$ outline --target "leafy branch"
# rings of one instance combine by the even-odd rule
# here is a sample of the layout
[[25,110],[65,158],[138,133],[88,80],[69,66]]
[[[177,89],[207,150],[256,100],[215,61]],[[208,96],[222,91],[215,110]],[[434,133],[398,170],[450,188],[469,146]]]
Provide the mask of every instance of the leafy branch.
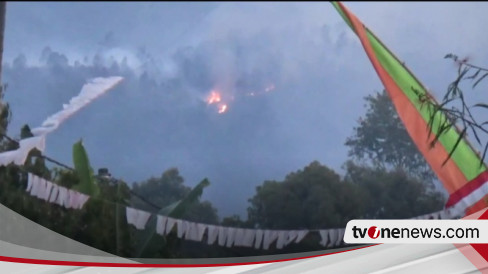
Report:
[[[467,134],[472,133],[478,145],[484,147],[482,156],[480,158],[480,166],[484,164],[484,160],[488,150],[488,141],[483,145],[482,136],[488,136],[488,120],[484,121],[479,121],[473,114],[473,110],[479,108],[488,109],[488,104],[484,103],[477,103],[473,105],[469,105],[466,101],[465,94],[460,85],[467,81],[471,82],[471,88],[473,89],[488,76],[488,68],[484,68],[470,63],[467,58],[461,59],[456,55],[452,54],[447,54],[444,58],[453,60],[458,65],[457,75],[456,79],[450,83],[444,96],[441,102],[437,103],[429,94],[422,93],[414,89],[423,108],[427,106],[430,115],[427,127],[429,134],[429,141],[432,133],[435,133],[435,138],[429,143],[433,147],[439,140],[440,136],[447,133],[453,127],[457,129],[459,133],[458,137],[448,156],[442,164],[445,165],[456,149],[461,141]],[[441,119],[435,127],[436,119]]]

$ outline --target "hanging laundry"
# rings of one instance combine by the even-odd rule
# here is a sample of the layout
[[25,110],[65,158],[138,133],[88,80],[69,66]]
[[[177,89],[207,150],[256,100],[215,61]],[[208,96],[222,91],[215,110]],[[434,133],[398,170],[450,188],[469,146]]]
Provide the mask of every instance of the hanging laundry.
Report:
[[212,245],[216,240],[219,234],[219,227],[212,225],[208,225],[207,228],[207,244]]
[[227,227],[218,227],[218,243],[220,246],[224,246],[231,247],[233,244],[235,236],[235,228]]
[[34,181],[38,186],[35,197],[42,199],[44,196],[46,191],[47,185],[46,180],[43,179],[39,177],[35,176],[36,178],[36,180]]
[[69,195],[69,208],[77,209],[81,209],[85,203],[86,203],[89,198],[89,196],[79,192],[72,190],[70,190],[68,191]]
[[298,231],[297,232],[297,236],[295,242],[295,243],[299,243],[306,237],[309,232],[308,230],[300,230]]
[[234,241],[234,245],[237,246],[248,247],[252,247],[255,239],[256,231],[257,230],[251,229],[237,229],[236,234]]
[[30,173],[28,173],[28,180],[26,190],[26,192],[30,192],[33,186],[33,177],[34,175]]
[[43,179],[40,180],[44,181],[44,188],[43,190],[39,192],[39,198],[45,201],[48,201],[52,190],[53,185],[54,184],[50,182]]
[[278,237],[278,231],[274,230],[265,230],[264,233],[263,245],[263,249],[268,250],[270,246]]
[[283,246],[286,246],[293,242],[296,239],[298,235],[298,231],[294,230],[290,230],[292,231],[287,231],[286,234],[284,241]]
[[242,243],[244,239],[245,230],[242,228],[236,228],[235,231],[234,242],[234,246],[242,246]]
[[38,194],[41,188],[41,186],[38,182],[38,177],[32,174],[31,174],[30,178],[28,178],[30,181],[31,182],[27,184],[30,185],[30,195],[36,197],[37,197]]
[[306,230],[291,230],[289,231],[284,231],[286,235],[281,235],[281,238],[280,235],[278,239],[277,246],[277,248],[281,248],[279,246],[285,247],[293,242],[298,243],[307,235],[308,231]]
[[338,235],[338,231],[335,229],[328,229],[327,232],[328,230],[329,240],[329,244],[328,242],[327,248],[335,247],[335,245],[337,241]]
[[276,248],[278,249],[282,249],[286,244],[286,243],[288,236],[288,232],[286,231],[278,231],[278,236],[276,244]]
[[59,186],[58,189],[58,195],[56,200],[55,203],[66,208],[69,208],[69,198],[68,189],[64,188],[66,187]]
[[165,235],[165,231],[166,227],[167,217],[165,216],[157,215],[157,217],[156,230],[157,234],[161,235]]
[[321,239],[320,244],[325,247],[328,246],[329,241],[328,239],[329,235],[329,231],[327,230],[319,230],[319,235],[320,233]]
[[264,234],[263,230],[257,229],[259,230],[256,230],[255,238],[255,242],[254,247],[256,249],[260,249],[261,247],[262,241],[263,243],[263,238]]
[[207,226],[204,224],[199,224],[191,222],[190,221],[187,225],[185,235],[185,239],[187,240],[198,241],[202,241],[203,237],[204,234]]
[[176,223],[176,219],[169,217],[167,217],[166,225],[166,229],[165,234],[168,235],[172,230]]
[[129,207],[126,207],[126,214],[127,222],[130,224],[134,225],[137,229],[142,230],[144,229],[146,224],[148,220],[151,215],[150,213],[140,210]]
[[255,239],[256,231],[257,230],[251,229],[245,229],[245,235],[242,244],[245,247],[252,247]]
[[335,244],[335,246],[340,246],[342,245],[345,232],[345,229],[338,229],[336,230],[337,232],[337,240]]
[[228,227],[227,230],[227,236],[226,247],[232,247],[234,243],[235,238],[236,230],[235,228]]
[[177,237],[182,239],[186,231],[188,226],[189,226],[189,222],[181,220],[176,220],[177,230]]

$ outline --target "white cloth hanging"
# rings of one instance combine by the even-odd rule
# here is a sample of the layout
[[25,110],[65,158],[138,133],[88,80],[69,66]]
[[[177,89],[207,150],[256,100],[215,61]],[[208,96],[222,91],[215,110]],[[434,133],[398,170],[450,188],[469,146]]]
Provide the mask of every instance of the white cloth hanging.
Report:
[[284,231],[286,235],[279,236],[277,244],[278,249],[278,245],[284,247],[292,243],[293,242],[298,243],[307,235],[308,231],[309,230],[291,230],[287,231]]
[[338,230],[336,229],[328,229],[329,239],[329,244],[328,242],[327,248],[334,247],[337,241],[338,235]]
[[287,231],[287,234],[284,246],[286,246],[292,243],[293,242],[298,243],[308,234],[308,230],[289,230],[291,231]]
[[260,249],[263,241],[264,231],[260,229],[257,229],[255,233],[255,241],[254,248],[256,249]]
[[202,241],[203,237],[204,234],[207,227],[205,224],[201,224],[197,223],[189,222],[187,228],[187,230],[185,234],[185,239],[187,240],[198,241]]
[[245,230],[242,228],[239,228],[235,229],[234,243],[234,246],[242,246],[242,243],[244,239],[245,234]]
[[198,231],[196,227],[196,223],[191,222],[187,222],[185,229],[184,238],[186,240],[193,240],[197,238],[198,238]]
[[128,223],[133,225],[139,230],[143,230],[148,220],[151,215],[150,213],[140,210],[129,207],[126,207],[126,215],[127,221]]
[[276,248],[278,249],[282,249],[286,244],[288,236],[288,232],[286,231],[277,231],[278,235],[276,244]]
[[227,241],[228,233],[228,228],[226,227],[219,226],[218,229],[218,245],[222,246],[226,246],[225,245]]
[[263,245],[263,249],[268,250],[270,246],[278,237],[278,231],[274,230],[265,230],[264,232]]
[[169,217],[167,217],[166,225],[166,229],[165,234],[168,235],[172,230],[176,223],[176,219]]
[[212,225],[208,225],[207,228],[207,244],[212,245],[216,240],[219,234],[219,228],[216,226]]
[[298,231],[294,230],[290,230],[292,231],[286,231],[286,235],[283,246],[286,246],[293,242],[296,239],[298,235]]
[[345,229],[337,229],[337,240],[335,244],[335,246],[341,246],[342,244],[345,232]]
[[36,197],[37,197],[39,192],[40,192],[41,188],[41,186],[38,179],[40,179],[37,176],[31,175],[30,182],[31,180],[30,195]]
[[227,234],[226,247],[232,247],[234,243],[235,238],[236,230],[235,228],[228,227],[227,230]]
[[295,242],[295,243],[299,243],[300,242],[306,237],[309,232],[308,230],[301,230],[297,231],[297,236]]
[[167,217],[165,216],[157,215],[157,217],[156,230],[157,234],[161,235],[165,235],[165,231],[166,227]]
[[187,221],[181,220],[177,219],[179,220],[176,220],[177,230],[177,237],[179,238],[183,238],[184,235],[187,230],[187,226],[188,228],[189,224]]
[[56,184],[53,184],[50,196],[49,195],[49,200],[47,200],[51,203],[54,203],[56,200],[58,194],[59,188],[60,187]]
[[243,236],[241,242],[240,241],[240,246],[247,247],[252,247],[255,239],[256,231],[257,230],[251,229],[244,229]]
[[197,236],[196,241],[202,241],[202,240],[207,229],[207,225],[205,224],[199,224],[198,222],[197,227],[197,234],[196,234]]
[[40,199],[42,199],[44,196],[46,191],[47,185],[46,180],[45,180],[41,178],[36,176],[38,178],[35,181],[35,182],[38,186],[38,188],[35,196]]
[[58,189],[58,194],[55,203],[66,208],[69,208],[69,198],[68,189],[64,188],[66,187],[59,186]]
[[82,193],[80,193],[77,206],[76,209],[82,209],[82,208],[87,201],[89,200],[90,196],[86,195]]
[[60,186],[56,185],[58,184],[53,184],[53,188],[52,188],[49,200],[50,203],[56,203],[56,202],[58,198],[59,190]]
[[329,231],[327,230],[319,230],[319,235],[320,233],[321,239],[320,244],[325,247],[328,246],[329,241],[328,239],[329,235]]
[[33,186],[33,177],[34,175],[30,173],[28,173],[28,180],[26,190],[26,192],[30,192]]
[[89,198],[89,196],[79,192],[72,190],[70,190],[68,191],[69,195],[69,207],[75,209],[81,209],[85,203],[86,203]]
[[44,181],[44,188],[39,194],[39,198],[43,200],[48,201],[54,184],[49,181],[42,179],[40,180]]

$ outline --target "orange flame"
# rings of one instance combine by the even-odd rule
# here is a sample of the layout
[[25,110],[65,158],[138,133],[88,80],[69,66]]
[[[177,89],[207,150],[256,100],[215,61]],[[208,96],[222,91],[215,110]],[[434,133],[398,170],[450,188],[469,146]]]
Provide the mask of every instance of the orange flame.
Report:
[[218,92],[214,91],[211,91],[210,95],[207,98],[207,104],[210,104],[208,105],[215,103],[217,103],[221,101],[221,96]]
[[221,114],[225,112],[226,112],[227,109],[227,105],[226,104],[222,104],[220,105],[219,106],[218,113]]

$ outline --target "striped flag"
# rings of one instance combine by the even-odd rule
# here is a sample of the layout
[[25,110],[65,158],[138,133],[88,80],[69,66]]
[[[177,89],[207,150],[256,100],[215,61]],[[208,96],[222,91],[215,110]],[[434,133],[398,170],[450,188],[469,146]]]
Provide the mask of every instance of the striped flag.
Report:
[[[429,132],[429,123],[433,110],[433,106],[429,104],[422,104],[418,94],[431,98],[426,89],[416,78],[371,31],[367,29],[357,17],[353,14],[340,2],[331,2],[345,21],[358,36],[372,64],[384,86],[410,136],[450,195],[446,207],[462,214],[471,214],[487,206],[484,198],[488,193],[488,172],[485,164],[480,165],[480,157],[470,145],[467,140],[463,138],[456,147],[456,143],[460,134],[456,128],[452,127],[438,137],[438,143],[434,146],[429,145],[436,136],[435,132]],[[446,119],[444,114],[438,112],[433,117],[432,129],[437,129]],[[450,158],[449,153],[456,148]]]

